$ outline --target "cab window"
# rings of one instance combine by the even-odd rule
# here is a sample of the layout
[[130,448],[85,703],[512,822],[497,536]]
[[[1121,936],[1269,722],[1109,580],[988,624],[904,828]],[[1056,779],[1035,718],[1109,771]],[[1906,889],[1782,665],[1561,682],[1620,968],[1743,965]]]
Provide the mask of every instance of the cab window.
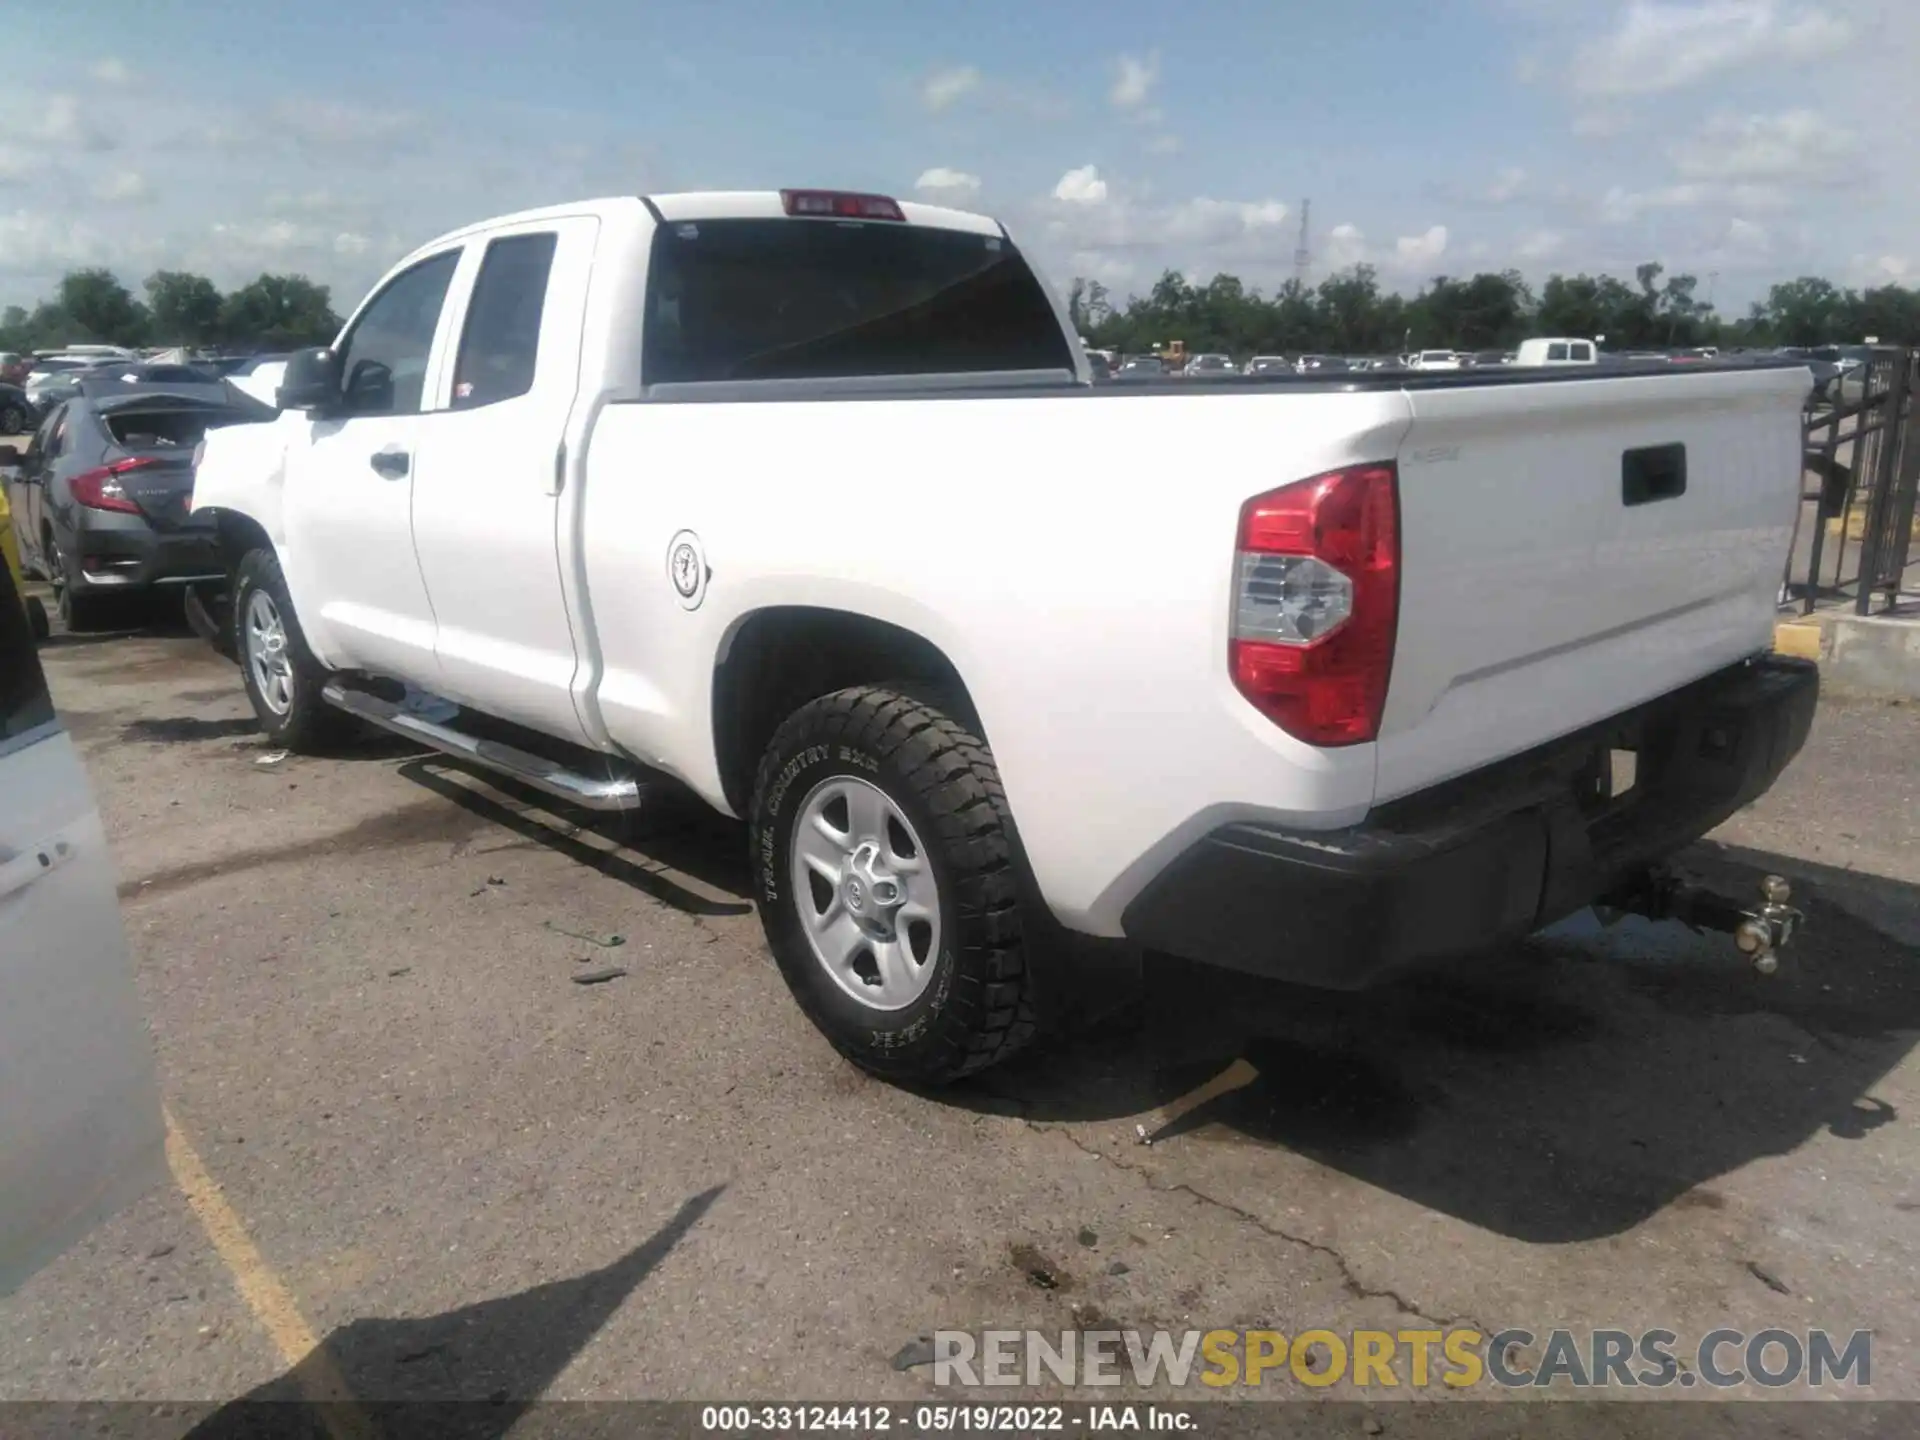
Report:
[[355,416],[418,413],[422,408],[427,368],[443,305],[460,253],[457,249],[432,256],[394,277],[363,311],[339,349],[344,409]]

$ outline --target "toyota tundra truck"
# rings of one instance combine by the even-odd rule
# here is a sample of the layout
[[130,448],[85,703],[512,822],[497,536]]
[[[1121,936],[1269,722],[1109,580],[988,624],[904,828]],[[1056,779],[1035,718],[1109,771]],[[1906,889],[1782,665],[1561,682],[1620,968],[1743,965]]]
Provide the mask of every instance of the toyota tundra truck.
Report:
[[[1798,501],[1804,364],[1191,378],[1096,388],[1060,298],[996,220],[874,195],[791,190],[614,198],[512,215],[442,236],[396,264],[328,346],[289,359],[271,422],[210,433],[198,458],[193,507],[215,513],[231,575],[232,644],[255,714],[274,743],[306,751],[369,721],[576,807],[630,810],[677,788],[742,821],[765,939],[798,1004],[843,1055],[895,1080],[940,1083],[1003,1059],[1030,1037],[1055,955],[1163,953],[1314,986],[1350,988],[1529,933],[1595,902],[1685,909],[1663,862],[1768,788],[1804,742],[1816,701],[1816,670],[1769,654],[1777,584]],[[1791,913],[1780,890],[1726,919],[1756,954],[1784,939]]]

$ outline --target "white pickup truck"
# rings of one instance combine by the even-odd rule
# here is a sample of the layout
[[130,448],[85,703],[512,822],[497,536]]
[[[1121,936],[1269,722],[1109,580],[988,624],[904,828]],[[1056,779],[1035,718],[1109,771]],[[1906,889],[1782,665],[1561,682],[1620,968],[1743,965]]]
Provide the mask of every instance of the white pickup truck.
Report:
[[[806,1014],[853,1061],[897,1079],[943,1081],[1005,1057],[1027,1037],[1059,951],[1164,952],[1322,986],[1360,987],[1411,964],[1526,934],[1601,897],[1677,892],[1639,884],[1649,868],[1767,788],[1804,741],[1817,692],[1813,667],[1768,657],[1779,571],[1798,501],[1804,366],[1752,364],[1655,373],[1526,372],[1240,377],[1093,387],[1065,309],[995,220],[862,194],[790,191],[616,198],[514,215],[441,237],[403,259],[358,308],[333,346],[291,358],[272,422],[212,434],[199,461],[194,508],[216,511],[232,568],[233,643],[262,727],[290,747],[320,746],[358,716],[584,807],[632,808],[672,782],[747,823],[754,889],[770,948]],[[1619,750],[1636,755],[1632,788],[1613,780]]]

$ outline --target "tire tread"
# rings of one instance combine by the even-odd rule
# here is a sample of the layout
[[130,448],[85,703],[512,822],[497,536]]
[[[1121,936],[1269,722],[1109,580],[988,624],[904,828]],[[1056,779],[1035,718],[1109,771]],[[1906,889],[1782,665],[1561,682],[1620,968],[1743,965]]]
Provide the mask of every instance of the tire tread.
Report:
[[[954,891],[956,915],[975,933],[964,940],[979,952],[977,974],[964,965],[956,972],[950,1012],[958,1021],[941,1026],[945,1054],[914,1066],[914,1078],[937,1082],[954,1080],[1002,1061],[1027,1044],[1038,1030],[1029,985],[1019,877],[1012,820],[994,761],[984,742],[949,714],[942,697],[906,684],[871,684],[844,689],[803,706],[780,727],[762,758],[755,783],[755,816],[782,760],[811,737],[826,735],[847,740],[895,763],[931,814]],[[860,1055],[855,1061],[883,1075],[890,1069],[884,1056]]]

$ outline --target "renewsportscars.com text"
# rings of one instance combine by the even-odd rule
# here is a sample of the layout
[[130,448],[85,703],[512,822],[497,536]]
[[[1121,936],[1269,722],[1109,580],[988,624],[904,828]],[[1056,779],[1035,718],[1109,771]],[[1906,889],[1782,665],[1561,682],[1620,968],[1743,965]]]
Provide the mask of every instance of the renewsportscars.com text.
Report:
[[1872,1331],[1714,1330],[1688,1345],[1672,1330],[1503,1330],[1488,1336],[1468,1327],[1446,1329],[1352,1330],[1307,1329],[1291,1334],[1275,1330],[1143,1331],[937,1331],[933,1338],[935,1384],[959,1386],[1206,1387],[1217,1389],[1290,1383],[1320,1390],[1341,1384],[1366,1389],[1449,1387],[1613,1389],[1788,1387],[1867,1389],[1872,1383]]

